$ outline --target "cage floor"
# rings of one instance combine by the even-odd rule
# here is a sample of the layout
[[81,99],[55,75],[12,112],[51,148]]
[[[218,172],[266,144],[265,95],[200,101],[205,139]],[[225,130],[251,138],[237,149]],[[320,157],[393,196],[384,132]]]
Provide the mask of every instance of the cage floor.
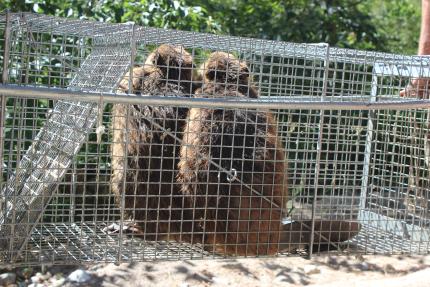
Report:
[[60,224],[46,224],[35,229],[21,257],[26,256],[22,259],[27,262],[37,261],[56,262],[98,262],[147,261],[161,259],[165,260],[190,259],[194,259],[212,256],[212,254],[203,250],[201,246],[184,243],[160,241],[146,241],[137,237],[115,234],[108,234],[102,230],[107,226],[93,223],[66,224],[62,223]]
[[349,242],[361,253],[370,254],[405,254],[403,253],[412,254],[430,254],[430,242],[426,241],[418,241],[409,239],[381,229],[373,225],[369,225],[363,224],[360,233]]
[[[198,244],[194,244],[160,241],[146,241],[137,237],[127,236],[120,237],[119,234],[108,234],[102,230],[106,225],[84,223],[74,224],[58,223],[60,224],[46,224],[35,229],[18,261],[29,263],[65,263],[69,264],[91,262],[119,262],[165,260],[178,260],[212,258],[225,258],[221,255],[206,251]],[[353,250],[358,253],[374,254],[413,253],[428,254],[430,250],[430,242],[418,242],[406,239],[388,232],[383,231],[373,226],[363,224],[360,234],[347,243],[348,250]],[[298,253],[302,255],[306,253]]]

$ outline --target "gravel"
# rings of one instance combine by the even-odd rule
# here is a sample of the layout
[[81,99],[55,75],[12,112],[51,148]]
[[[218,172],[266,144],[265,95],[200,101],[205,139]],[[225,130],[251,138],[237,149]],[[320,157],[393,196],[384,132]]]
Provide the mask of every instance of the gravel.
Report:
[[370,287],[388,286],[393,287],[405,286],[424,287],[430,286],[430,255],[424,256],[338,256],[328,255],[314,258],[310,260],[299,257],[265,258],[217,260],[170,261],[127,263],[118,265],[110,264],[101,264],[86,266],[55,266],[47,269],[46,273],[32,271],[30,275],[30,269],[16,269],[17,273],[9,272],[0,273],[0,279],[9,281],[1,281],[0,286],[29,286],[33,287],[58,286],[72,287],[83,286],[167,286],[190,287],[225,286],[253,286],[288,287],[292,286],[351,287],[365,286]]

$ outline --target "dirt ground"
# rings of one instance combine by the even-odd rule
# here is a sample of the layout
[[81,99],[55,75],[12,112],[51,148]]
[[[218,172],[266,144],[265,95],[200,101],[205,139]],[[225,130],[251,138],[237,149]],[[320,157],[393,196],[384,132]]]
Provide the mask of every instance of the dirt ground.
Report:
[[102,264],[86,268],[92,276],[91,282],[78,285],[66,282],[66,286],[177,286],[181,287],[202,286],[296,286],[352,287],[359,286],[372,287],[388,286],[392,287],[403,286],[425,287],[430,286],[430,255],[425,256],[352,256],[348,257],[334,256],[328,256],[316,257],[310,260],[298,257],[253,259],[179,261],[163,262],[130,263],[117,266],[113,264]]

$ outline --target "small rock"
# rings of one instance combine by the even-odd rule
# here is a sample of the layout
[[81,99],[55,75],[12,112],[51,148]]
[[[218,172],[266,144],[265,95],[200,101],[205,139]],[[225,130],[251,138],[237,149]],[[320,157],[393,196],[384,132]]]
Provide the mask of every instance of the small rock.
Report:
[[360,269],[362,270],[360,271],[368,271],[369,270],[369,266],[367,262],[362,262],[361,265]]
[[362,254],[359,254],[355,255],[355,258],[361,262],[363,262],[365,259],[363,255]]
[[384,266],[384,272],[387,274],[393,274],[397,272],[395,268],[390,264],[388,264]]
[[53,275],[49,272],[48,272],[45,274],[40,276],[40,278],[44,281],[49,280],[52,276]]
[[304,273],[308,275],[317,274],[321,273],[321,271],[317,266],[313,265],[305,265],[304,268]]
[[274,280],[275,282],[280,283],[284,286],[286,282],[302,282],[302,286],[304,284],[303,281],[304,280],[303,275],[301,272],[292,272],[287,274],[287,272],[282,272],[281,274],[277,275],[275,279]]
[[58,278],[56,279],[51,279],[49,286],[54,287],[56,287],[63,286],[66,280],[64,279],[66,278]]
[[57,280],[65,278],[63,273],[56,273],[53,277],[53,279]]
[[85,270],[79,269],[73,272],[68,276],[68,280],[72,282],[80,283],[84,283],[90,281],[91,279],[92,278],[90,273]]
[[30,279],[32,283],[41,283],[43,281],[42,276],[42,274],[40,273],[36,273],[35,275],[30,278],[32,279]]
[[0,274],[0,286],[4,286],[8,285],[13,284],[16,282],[16,274],[11,272],[6,273]]

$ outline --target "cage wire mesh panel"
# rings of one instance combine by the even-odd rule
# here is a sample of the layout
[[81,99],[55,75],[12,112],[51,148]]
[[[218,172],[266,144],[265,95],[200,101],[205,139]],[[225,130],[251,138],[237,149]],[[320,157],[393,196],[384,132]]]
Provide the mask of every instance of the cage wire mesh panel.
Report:
[[338,254],[359,253],[428,253],[430,249],[429,202],[429,102],[426,91],[411,91],[409,98],[402,98],[398,95],[414,78],[429,78],[429,58],[331,48],[324,44],[298,44],[141,27],[71,20],[25,13],[0,15],[2,82],[0,89],[1,117],[0,238],[1,264],[107,262],[247,256],[302,255],[330,251]]
[[[14,234],[14,239],[2,243],[2,250],[13,250],[19,252],[22,246],[28,238],[33,226],[38,221],[51,197],[55,187],[70,165],[73,158],[79,150],[97,118],[97,104],[80,102],[58,101],[46,117],[48,119],[35,137],[31,145],[20,159],[16,159],[16,172],[10,175],[3,191],[4,198],[1,222],[3,234]],[[68,34],[60,34],[55,27],[61,24],[53,19],[48,19],[49,23],[44,22],[41,27],[48,30],[42,33],[38,27],[44,19],[27,15],[20,17],[14,17],[10,19],[7,28],[10,32],[9,39],[5,39],[4,47],[8,46],[9,51],[10,63],[5,62],[9,71],[8,82],[21,82],[24,77],[24,83],[56,85],[89,91],[112,91],[116,84],[117,80],[128,66],[130,55],[130,46],[125,43],[114,48],[106,47],[94,47],[90,54],[86,46],[91,39],[86,39],[81,36],[67,35],[75,30],[72,25]],[[23,120],[32,121],[25,113]],[[47,72],[42,71],[45,66],[49,67]],[[8,254],[14,258],[13,251]],[[79,63],[77,68],[73,62]]]

